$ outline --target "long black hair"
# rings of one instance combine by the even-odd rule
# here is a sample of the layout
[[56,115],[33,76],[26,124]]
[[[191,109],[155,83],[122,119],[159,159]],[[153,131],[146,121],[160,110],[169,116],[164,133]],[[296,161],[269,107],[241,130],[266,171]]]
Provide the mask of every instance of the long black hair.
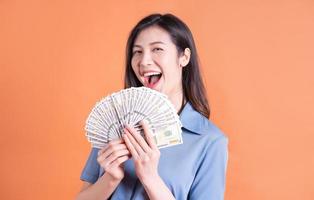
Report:
[[126,63],[124,81],[124,88],[135,87],[139,87],[144,85],[140,82],[137,78],[132,68],[131,62],[133,54],[132,51],[135,40],[139,33],[145,29],[152,26],[157,26],[163,29],[168,32],[171,37],[172,42],[175,44],[179,55],[183,53],[186,48],[189,48],[191,52],[190,60],[187,66],[183,67],[182,76],[182,80],[183,94],[185,99],[190,102],[194,109],[196,110],[209,119],[210,113],[210,109],[208,103],[204,86],[200,73],[198,57],[194,40],[191,32],[185,23],[175,16],[171,14],[152,14],[140,20],[136,26],[132,30],[127,41],[126,50]]

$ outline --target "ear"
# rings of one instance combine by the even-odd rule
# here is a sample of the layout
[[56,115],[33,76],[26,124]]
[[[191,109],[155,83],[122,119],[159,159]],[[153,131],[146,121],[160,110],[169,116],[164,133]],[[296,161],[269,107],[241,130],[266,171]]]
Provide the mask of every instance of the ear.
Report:
[[186,49],[184,51],[180,57],[179,62],[181,63],[179,63],[181,67],[183,67],[187,66],[190,60],[191,52],[192,51],[188,48],[184,48]]

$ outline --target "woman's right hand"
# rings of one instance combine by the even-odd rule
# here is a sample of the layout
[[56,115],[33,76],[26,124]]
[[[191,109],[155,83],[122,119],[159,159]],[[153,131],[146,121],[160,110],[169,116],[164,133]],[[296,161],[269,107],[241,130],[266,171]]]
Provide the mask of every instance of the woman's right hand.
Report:
[[122,139],[117,139],[119,140],[114,140],[108,143],[108,145],[100,150],[99,149],[97,160],[101,167],[103,167],[105,171],[105,173],[109,174],[113,179],[114,180],[122,180],[124,176],[124,170],[123,163],[130,158],[130,153]]

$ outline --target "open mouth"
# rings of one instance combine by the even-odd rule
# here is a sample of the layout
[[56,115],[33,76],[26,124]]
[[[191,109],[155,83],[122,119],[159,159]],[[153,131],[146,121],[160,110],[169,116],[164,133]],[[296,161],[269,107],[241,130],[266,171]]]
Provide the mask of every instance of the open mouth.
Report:
[[162,73],[158,72],[153,72],[151,73],[146,73],[144,76],[145,84],[144,84],[146,87],[153,88],[159,81],[162,75]]

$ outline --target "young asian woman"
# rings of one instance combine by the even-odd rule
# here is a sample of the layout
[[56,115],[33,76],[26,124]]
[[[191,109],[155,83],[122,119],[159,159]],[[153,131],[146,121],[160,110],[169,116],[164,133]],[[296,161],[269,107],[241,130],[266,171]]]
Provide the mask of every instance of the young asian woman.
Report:
[[140,20],[130,33],[126,47],[125,88],[145,86],[165,94],[177,110],[182,124],[182,130],[183,144],[166,148],[158,149],[152,138],[152,133],[144,121],[140,122],[144,129],[144,138],[138,134],[134,128],[126,124],[122,138],[111,142],[103,149],[92,148],[91,152],[81,175],[83,186],[76,199],[101,200],[105,199],[120,200],[140,200],[144,199],[159,200],[175,199],[182,200],[188,199],[193,200],[220,200],[224,199],[228,153],[228,138],[209,119],[210,111],[203,82],[201,76],[196,48],[192,34],[187,25],[177,17],[171,14],[152,14]]

